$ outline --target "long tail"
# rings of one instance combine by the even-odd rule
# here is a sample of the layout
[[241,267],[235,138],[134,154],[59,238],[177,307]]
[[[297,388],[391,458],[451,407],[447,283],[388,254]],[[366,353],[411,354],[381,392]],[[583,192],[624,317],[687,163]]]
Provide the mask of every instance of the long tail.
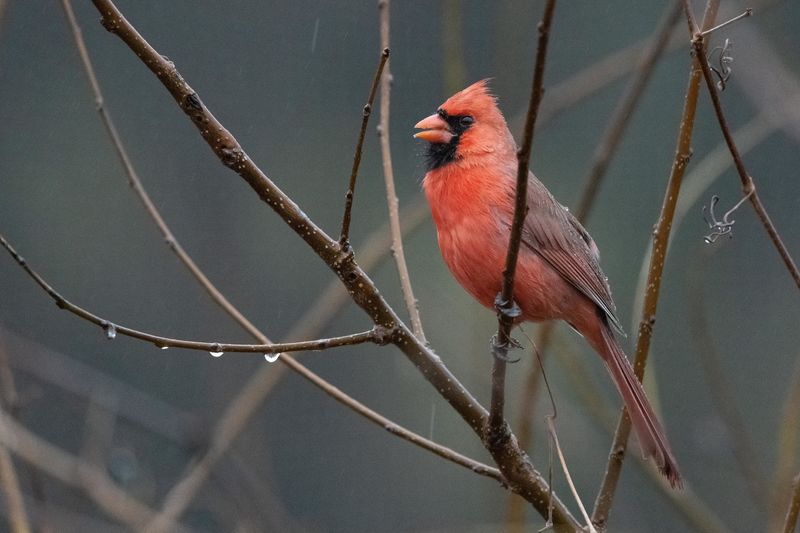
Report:
[[666,477],[673,488],[682,488],[682,480],[678,468],[663,430],[646,396],[643,388],[635,374],[626,356],[618,344],[610,330],[605,324],[601,326],[604,345],[603,356],[607,367],[624,401],[645,456],[652,456],[662,473]]

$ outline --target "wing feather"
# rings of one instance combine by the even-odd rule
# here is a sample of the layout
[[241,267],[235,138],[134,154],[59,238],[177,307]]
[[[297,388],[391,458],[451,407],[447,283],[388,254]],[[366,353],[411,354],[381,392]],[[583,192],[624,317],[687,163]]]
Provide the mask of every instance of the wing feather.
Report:
[[543,184],[531,173],[529,178],[528,193],[528,213],[523,230],[522,243],[544,259],[567,281],[601,308],[612,325],[622,333],[622,328],[616,315],[616,309],[607,280],[600,267],[598,249],[591,237],[576,218],[563,206],[557,202]]

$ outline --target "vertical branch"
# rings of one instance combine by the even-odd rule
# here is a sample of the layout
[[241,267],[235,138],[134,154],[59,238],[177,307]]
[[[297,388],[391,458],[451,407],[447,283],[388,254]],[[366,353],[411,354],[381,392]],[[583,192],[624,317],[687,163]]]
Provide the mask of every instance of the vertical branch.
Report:
[[[380,113],[378,131],[380,140],[382,163],[385,183],[392,240],[391,248],[398,271],[404,300],[411,321],[413,334],[423,342],[427,342],[422,324],[417,301],[414,295],[407,264],[405,259],[399,215],[399,206],[395,188],[390,143],[390,104],[391,88],[393,81],[389,63],[387,61],[381,81],[380,90]],[[390,50],[390,0],[378,0],[381,47],[385,50]]]
[[[691,142],[701,76],[702,72],[695,60],[692,66],[686,93],[675,154],[660,214],[653,235],[652,253],[641,320],[639,324],[635,359],[633,364],[636,375],[641,380],[643,376],[649,350],[655,319],[667,249],[676,205],[679,194],[683,176],[691,154]],[[627,411],[623,408],[617,426],[609,455],[607,467],[595,503],[592,519],[593,523],[600,528],[605,528],[621,471],[631,427],[631,422]],[[708,0],[705,11],[703,28],[712,27],[719,4],[719,0]]]
[[748,198],[774,246],[779,254],[796,285],[800,290],[800,272],[763,205],[757,192],[753,178],[748,174],[725,117],[715,80],[705,54],[705,40],[703,31],[697,29],[688,0],[684,0],[685,10],[690,31],[692,35],[692,45],[696,59],[703,74],[718,122],[726,143],[733,159],[734,165],[741,180],[743,193]]
[[339,244],[342,249],[349,249],[349,234],[350,228],[352,207],[357,176],[362,156],[364,142],[368,123],[380,79],[390,53],[389,48],[384,48],[381,53],[379,63],[373,78],[367,102],[363,107],[361,128],[355,150],[350,178],[345,198],[345,205],[342,222]]
[[538,30],[539,34],[533,79],[522,143],[518,151],[518,165],[514,214],[504,272],[502,290],[495,302],[499,317],[498,332],[493,346],[494,358],[492,373],[492,386],[489,424],[491,433],[501,432],[504,424],[504,393],[507,356],[510,342],[510,331],[520,311],[513,299],[513,291],[516,268],[524,221],[527,214],[527,192],[530,156],[532,147],[534,129],[539,107],[543,94],[543,79],[549,34],[555,7],[555,0],[547,0]]

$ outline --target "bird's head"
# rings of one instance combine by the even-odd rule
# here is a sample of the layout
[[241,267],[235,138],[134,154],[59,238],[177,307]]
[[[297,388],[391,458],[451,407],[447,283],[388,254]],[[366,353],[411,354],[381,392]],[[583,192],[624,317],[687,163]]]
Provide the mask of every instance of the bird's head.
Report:
[[514,150],[514,143],[503,116],[498,107],[494,96],[488,90],[488,80],[482,80],[473,84],[452,96],[443,103],[434,114],[418,122],[414,127],[423,131],[416,133],[413,137],[430,142],[427,153],[429,169],[435,169],[458,160],[471,158],[473,156],[496,153],[503,150]]

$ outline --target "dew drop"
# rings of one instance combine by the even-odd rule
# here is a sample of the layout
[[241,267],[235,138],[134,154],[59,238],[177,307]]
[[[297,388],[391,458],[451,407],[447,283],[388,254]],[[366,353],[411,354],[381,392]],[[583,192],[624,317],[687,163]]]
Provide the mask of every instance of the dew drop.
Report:
[[281,354],[277,353],[278,354],[264,354],[264,357],[267,362],[272,363],[276,362],[279,358]]
[[219,344],[215,343],[212,347],[211,351],[209,352],[212,357],[218,358],[222,356],[223,352]]
[[222,356],[223,354],[223,352],[219,351],[213,351],[209,352],[211,356],[217,358]]
[[161,346],[160,348],[161,350],[165,350],[169,349],[169,346]]
[[117,332],[116,327],[114,324],[110,323],[106,323],[103,327],[104,331],[105,331],[106,337],[108,340],[112,340],[116,338]]

